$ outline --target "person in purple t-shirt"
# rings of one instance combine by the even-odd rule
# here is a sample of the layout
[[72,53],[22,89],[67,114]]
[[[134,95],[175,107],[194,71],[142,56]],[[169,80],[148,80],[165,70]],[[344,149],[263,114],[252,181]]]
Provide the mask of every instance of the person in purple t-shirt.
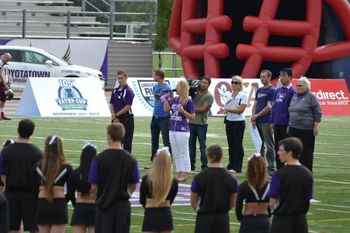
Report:
[[178,96],[171,100],[169,100],[170,93],[169,92],[164,95],[164,111],[171,113],[170,124],[170,130],[169,135],[173,156],[175,160],[177,176],[175,177],[180,181],[185,181],[188,177],[188,173],[191,169],[190,163],[188,143],[189,137],[189,126],[188,119],[195,119],[194,105],[189,95],[189,86],[186,80],[182,80],[177,83],[176,92]]
[[293,76],[292,69],[288,68],[283,68],[280,72],[279,76],[282,86],[276,90],[273,105],[271,112],[270,121],[270,128],[274,133],[275,145],[276,165],[277,169],[281,168],[284,164],[280,160],[278,155],[279,141],[287,137],[288,138],[287,129],[289,122],[289,114],[288,109],[290,105],[291,100],[296,91],[292,86],[290,82]]
[[112,122],[119,122],[123,124],[125,128],[125,136],[123,142],[123,148],[131,153],[132,149],[132,144],[134,129],[134,117],[131,108],[134,97],[134,93],[132,89],[128,86],[127,81],[128,77],[126,71],[117,71],[117,78],[119,86],[114,89],[111,96],[110,101],[110,109],[112,120]]

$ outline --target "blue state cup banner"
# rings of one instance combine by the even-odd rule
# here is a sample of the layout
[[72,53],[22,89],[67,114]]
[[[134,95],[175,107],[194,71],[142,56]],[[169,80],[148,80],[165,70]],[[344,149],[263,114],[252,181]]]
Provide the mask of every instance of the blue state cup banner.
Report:
[[25,116],[34,117],[109,117],[111,116],[109,108],[102,88],[99,79],[95,78],[29,78],[23,93],[17,110],[16,115],[21,117]]

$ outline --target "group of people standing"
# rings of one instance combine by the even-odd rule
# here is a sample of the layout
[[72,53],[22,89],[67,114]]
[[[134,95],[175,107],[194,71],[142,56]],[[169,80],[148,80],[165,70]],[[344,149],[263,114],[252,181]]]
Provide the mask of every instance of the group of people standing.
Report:
[[27,231],[45,233],[64,233],[68,220],[68,211],[67,204],[70,200],[74,208],[71,221],[73,233],[96,232],[129,232],[130,224],[130,206],[129,199],[139,180],[139,171],[137,161],[129,152],[124,149],[122,143],[125,133],[124,125],[120,123],[113,123],[107,126],[107,135],[108,149],[104,150],[97,157],[96,146],[87,142],[82,148],[79,167],[74,170],[65,158],[63,146],[63,139],[57,135],[48,136],[45,140],[43,152],[30,142],[35,126],[31,120],[25,119],[19,122],[17,130],[18,137],[16,141],[8,140],[1,151],[0,160],[1,188],[0,197],[0,233]]
[[[243,79],[239,76],[233,76],[231,82],[233,92],[227,93],[225,105],[217,113],[225,115],[225,123],[229,152],[229,162],[226,168],[222,165],[223,149],[217,144],[206,147],[207,119],[208,112],[213,102],[213,97],[208,91],[211,81],[208,77],[202,78],[199,90],[192,100],[189,96],[189,86],[187,81],[179,81],[176,87],[176,97],[174,97],[171,88],[164,80],[164,73],[158,69],[154,74],[154,79],[157,83],[154,87],[155,108],[151,123],[152,148],[151,156],[150,173],[142,177],[140,189],[140,202],[145,209],[142,232],[172,232],[173,228],[171,205],[178,191],[178,182],[188,180],[188,172],[195,169],[196,140],[199,139],[202,169],[193,179],[191,185],[191,205],[197,214],[196,219],[195,232],[230,232],[228,211],[235,207],[236,217],[241,222],[240,233],[259,232],[264,233],[291,232],[307,232],[306,216],[313,193],[312,160],[314,145],[314,138],[318,133],[318,125],[321,119],[320,107],[314,95],[310,93],[310,83],[304,76],[297,81],[297,91],[291,86],[292,72],[288,67],[280,71],[281,87],[275,90],[270,84],[271,72],[263,69],[260,77],[263,87],[258,89],[251,119],[253,125],[257,127],[266,148],[262,145],[261,154],[255,154],[249,157],[245,181],[241,185],[233,175],[234,172],[241,172],[244,154],[243,141],[245,126],[244,114],[248,101],[243,91]],[[131,153],[134,127],[134,119],[131,109],[134,93],[127,83],[127,74],[120,70],[117,75],[119,85],[112,93],[110,104],[112,122],[107,128],[107,136],[108,148],[96,156],[96,147],[89,143],[83,146],[79,166],[75,171],[65,158],[63,150],[63,139],[55,134],[46,138],[43,153],[30,142],[30,138],[34,131],[34,123],[27,119],[20,121],[17,129],[18,141],[9,143],[1,152],[0,161],[0,169],[9,211],[9,230],[19,232],[22,221],[24,231],[51,233],[63,233],[68,222],[67,201],[71,201],[74,207],[71,223],[74,233],[91,232],[129,232],[130,228],[131,211],[129,199],[140,179],[138,163]],[[159,133],[162,133],[164,148],[159,149]],[[173,178],[172,159],[176,160],[176,176]],[[274,217],[270,228],[269,216],[272,212]],[[0,194],[0,204],[5,203],[2,196]],[[268,182],[268,174],[272,175],[271,183]],[[275,158],[277,162],[277,172],[274,166]],[[273,137],[276,143],[273,150]],[[6,217],[0,220],[6,222]]]
[[[269,175],[273,174],[276,168],[279,169],[285,164],[278,157],[279,143],[282,139],[292,136],[299,138],[304,146],[300,160],[302,164],[312,171],[315,142],[315,138],[318,134],[318,126],[321,120],[321,110],[320,105],[316,97],[310,92],[311,84],[307,77],[302,77],[297,80],[296,90],[292,87],[291,82],[293,76],[291,68],[284,68],[280,71],[279,78],[281,86],[275,89],[271,83],[272,73],[268,70],[262,70],[260,74],[260,80],[263,86],[256,91],[255,101],[252,109],[251,122],[253,126],[257,128],[262,141],[260,152],[267,162]],[[242,168],[242,163],[244,155],[243,144],[243,138],[245,127],[245,120],[243,114],[247,105],[247,97],[243,91],[243,81],[241,77],[237,76],[233,76],[231,81],[232,91],[227,94],[224,106],[217,113],[225,115],[225,123],[228,146],[229,162],[226,168],[230,171],[240,173]]]
[[[310,91],[310,81],[305,77],[298,78],[295,90],[291,84],[293,74],[291,68],[285,68],[280,71],[279,76],[280,87],[274,88],[271,84],[272,73],[268,70],[262,70],[260,74],[260,80],[263,86],[257,90],[251,117],[251,124],[257,128],[263,143],[259,154],[254,154],[249,158],[246,179],[240,186],[232,174],[242,172],[242,165],[244,156],[243,141],[245,126],[244,112],[249,101],[243,90],[244,86],[243,79],[239,76],[233,76],[231,80],[231,91],[226,94],[224,107],[219,109],[218,114],[223,114],[227,138],[229,161],[225,169],[222,168],[221,161],[223,154],[221,147],[216,144],[206,148],[206,136],[208,128],[207,120],[208,112],[213,102],[213,95],[208,91],[211,81],[209,77],[202,77],[199,91],[195,96],[189,97],[189,87],[187,81],[179,81],[175,90],[177,95],[175,98],[170,86],[164,79],[164,72],[160,70],[154,71],[154,80],[158,83],[153,87],[154,103],[154,110],[150,126],[152,147],[151,152],[151,163],[144,168],[149,168],[155,166],[155,159],[159,153],[159,135],[162,134],[163,144],[167,149],[161,152],[173,156],[176,167],[176,175],[175,179],[168,178],[167,192],[163,194],[167,209],[173,200],[177,182],[185,181],[188,177],[188,172],[195,169],[196,155],[196,141],[199,140],[201,166],[202,171],[193,178],[191,189],[191,204],[197,213],[195,232],[228,232],[229,225],[227,212],[236,205],[236,216],[241,223],[240,232],[256,232],[256,228],[263,232],[270,232],[269,216],[271,212],[275,215],[271,228],[271,232],[307,232],[306,213],[309,207],[309,201],[313,196],[312,166],[315,138],[318,133],[318,125],[321,120],[321,108],[316,98]],[[143,184],[150,183],[151,176],[157,182],[155,176],[150,175],[143,178]],[[155,194],[143,186],[142,192],[146,192],[148,198]],[[143,195],[143,205],[147,208],[148,203]],[[169,209],[163,210],[164,216],[169,216]],[[151,231],[145,223],[142,229]],[[272,176],[271,185],[268,181],[268,175]],[[148,220],[152,222],[155,220],[147,216]],[[298,206],[299,200],[304,204]],[[294,191],[288,191],[292,186]],[[158,180],[159,184],[165,180]],[[299,227],[294,227],[295,222]],[[214,182],[218,180],[223,182]]]

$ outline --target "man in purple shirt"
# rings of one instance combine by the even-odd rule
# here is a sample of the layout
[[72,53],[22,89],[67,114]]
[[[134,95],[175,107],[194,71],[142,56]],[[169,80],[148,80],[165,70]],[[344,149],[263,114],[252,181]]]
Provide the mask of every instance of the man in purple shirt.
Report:
[[139,180],[139,171],[136,159],[127,151],[122,146],[122,141],[125,134],[125,130],[123,124],[119,123],[112,123],[107,128],[107,139],[109,148],[102,152],[92,161],[88,180],[92,185],[92,192],[97,192],[96,198],[95,233],[128,233],[130,229],[130,220],[131,210],[129,200],[130,196],[134,191]]
[[134,93],[132,89],[128,86],[127,81],[127,73],[124,71],[117,71],[117,78],[119,86],[114,89],[111,96],[110,101],[110,109],[112,118],[112,122],[120,122],[124,125],[125,129],[125,136],[123,142],[123,148],[131,153],[132,149],[132,144],[134,129],[134,117],[131,108],[134,97]]
[[272,109],[270,119],[270,127],[274,134],[275,145],[276,165],[277,169],[282,168],[283,164],[280,160],[278,155],[279,141],[287,137],[288,137],[287,129],[289,122],[289,114],[288,109],[292,98],[296,91],[292,86],[290,82],[293,76],[292,69],[288,68],[283,68],[280,72],[279,76],[282,86],[276,90]]

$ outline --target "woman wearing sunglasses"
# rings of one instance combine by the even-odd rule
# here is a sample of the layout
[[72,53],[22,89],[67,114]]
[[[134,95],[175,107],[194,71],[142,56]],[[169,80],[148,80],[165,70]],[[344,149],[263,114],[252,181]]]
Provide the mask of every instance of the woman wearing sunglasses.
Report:
[[229,162],[226,168],[231,172],[236,173],[241,173],[244,154],[243,143],[243,139],[245,127],[245,120],[243,114],[246,108],[248,100],[247,97],[243,91],[243,79],[239,76],[236,75],[232,77],[231,85],[232,91],[226,97],[226,101],[223,108],[219,109],[218,114],[225,114],[225,119],[227,140],[229,149]]

